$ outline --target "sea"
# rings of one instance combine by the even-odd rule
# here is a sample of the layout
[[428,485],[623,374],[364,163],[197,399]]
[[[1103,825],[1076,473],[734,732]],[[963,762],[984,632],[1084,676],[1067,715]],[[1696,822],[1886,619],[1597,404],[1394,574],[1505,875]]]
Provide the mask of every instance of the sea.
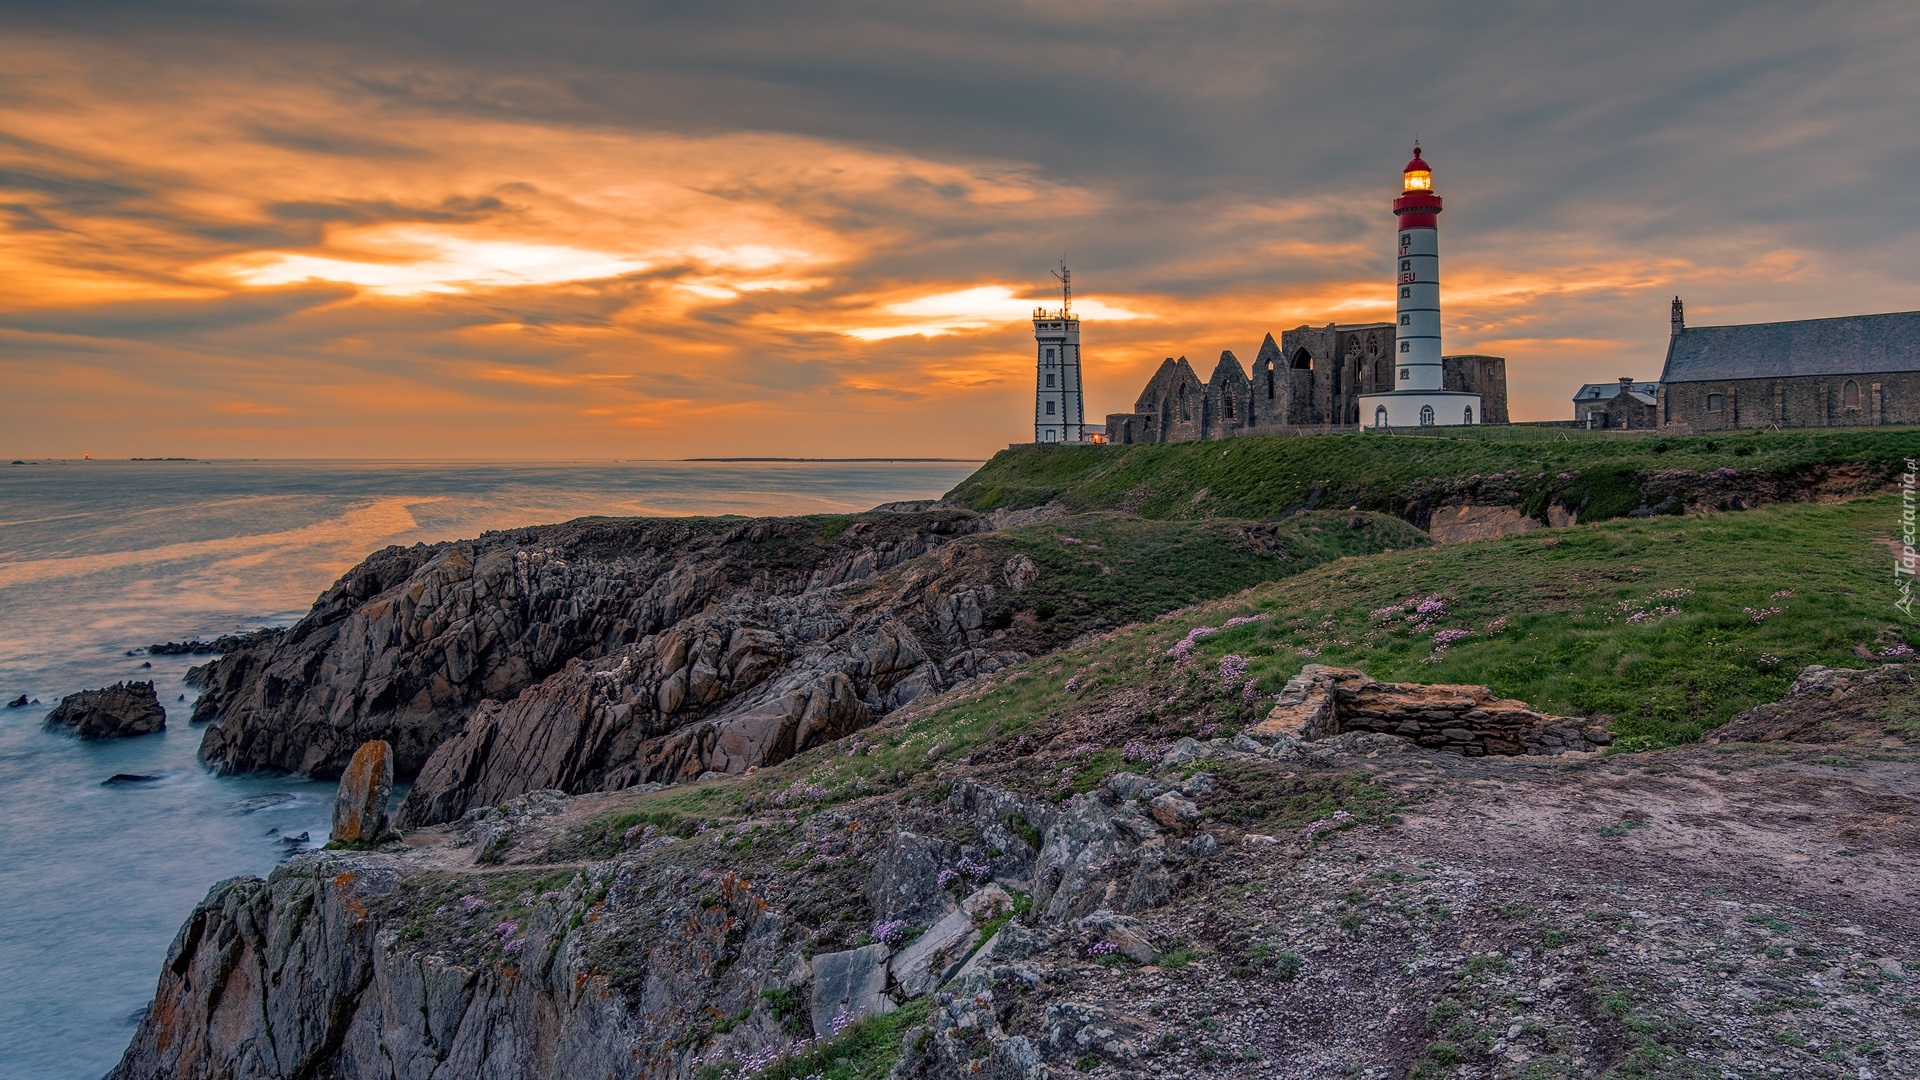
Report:
[[[0,701],[29,703],[0,709],[0,1080],[94,1080],[116,1064],[153,992],[164,955],[178,927],[212,885],[236,875],[265,875],[282,859],[326,842],[333,786],[288,776],[214,777],[195,758],[204,729],[188,723],[196,693],[184,676],[207,657],[147,654],[145,646],[292,624],[341,573],[380,547],[476,536],[485,531],[597,515],[780,515],[858,511],[886,502],[939,497],[976,468],[978,462],[802,461],[599,461],[516,463],[424,461],[168,461],[32,461],[0,466]],[[163,734],[88,743],[42,729],[45,716],[63,695],[124,680],[152,680],[168,713]]]

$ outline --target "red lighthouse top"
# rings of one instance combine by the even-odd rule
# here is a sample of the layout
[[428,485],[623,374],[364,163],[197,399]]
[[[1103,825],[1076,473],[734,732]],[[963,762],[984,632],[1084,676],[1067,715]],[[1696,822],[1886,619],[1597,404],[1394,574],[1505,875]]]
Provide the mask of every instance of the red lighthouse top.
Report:
[[1403,194],[1395,200],[1393,207],[1401,229],[1416,228],[1437,228],[1437,215],[1442,209],[1442,199],[1432,191],[1431,166],[1423,159],[1421,148],[1415,145],[1413,158],[1403,170]]

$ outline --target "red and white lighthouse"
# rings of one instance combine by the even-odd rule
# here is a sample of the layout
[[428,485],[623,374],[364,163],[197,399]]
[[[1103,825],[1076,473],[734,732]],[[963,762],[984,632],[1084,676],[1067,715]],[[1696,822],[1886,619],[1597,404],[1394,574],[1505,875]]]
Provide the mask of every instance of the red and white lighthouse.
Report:
[[1416,145],[1413,158],[1403,170],[1403,191],[1392,203],[1398,226],[1395,266],[1396,309],[1395,382],[1393,390],[1360,397],[1362,423],[1372,428],[1473,424],[1480,420],[1479,394],[1445,390],[1441,340],[1439,266],[1437,220],[1444,204],[1433,188],[1432,171]]

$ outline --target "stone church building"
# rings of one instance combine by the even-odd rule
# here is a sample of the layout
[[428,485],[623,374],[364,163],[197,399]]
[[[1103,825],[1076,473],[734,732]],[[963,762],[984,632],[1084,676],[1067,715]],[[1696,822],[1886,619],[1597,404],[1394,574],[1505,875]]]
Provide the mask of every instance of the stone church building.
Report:
[[1746,428],[1891,425],[1920,423],[1920,311],[1733,326],[1686,327],[1679,297],[1673,301],[1671,337],[1659,393],[1662,426],[1693,432]]
[[[1303,326],[1284,332],[1278,344],[1269,333],[1259,348],[1250,375],[1231,351],[1224,352],[1204,382],[1185,357],[1166,359],[1138,397],[1133,412],[1109,414],[1105,420],[1108,443],[1154,443],[1217,439],[1249,433],[1280,434],[1308,431],[1357,430],[1361,424],[1359,396],[1395,389],[1395,325],[1389,322],[1348,325]],[[1504,358],[1464,354],[1443,358],[1444,389],[1481,394],[1484,424],[1508,424]]]

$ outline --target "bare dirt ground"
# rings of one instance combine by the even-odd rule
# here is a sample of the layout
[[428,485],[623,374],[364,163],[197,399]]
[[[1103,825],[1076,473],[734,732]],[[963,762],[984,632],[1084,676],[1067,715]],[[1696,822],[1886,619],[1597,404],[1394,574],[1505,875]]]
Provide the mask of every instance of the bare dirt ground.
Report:
[[1365,1077],[1437,1076],[1920,1077],[1920,1000],[1907,980],[1920,964],[1920,773],[1901,718],[1915,699],[1906,679],[1800,703],[1754,723],[1819,742],[1723,742],[1651,754],[1471,760],[1364,741],[1328,765],[1362,769],[1409,800],[1398,824],[1347,829],[1302,850],[1290,839],[1220,835],[1231,868],[1196,895],[1141,921],[1164,957],[1138,969],[1090,959],[1086,942],[1049,983],[1062,991],[1046,1013],[1096,1019],[1053,1026],[1052,1037],[1077,1040],[1088,1071],[1126,1076]]

